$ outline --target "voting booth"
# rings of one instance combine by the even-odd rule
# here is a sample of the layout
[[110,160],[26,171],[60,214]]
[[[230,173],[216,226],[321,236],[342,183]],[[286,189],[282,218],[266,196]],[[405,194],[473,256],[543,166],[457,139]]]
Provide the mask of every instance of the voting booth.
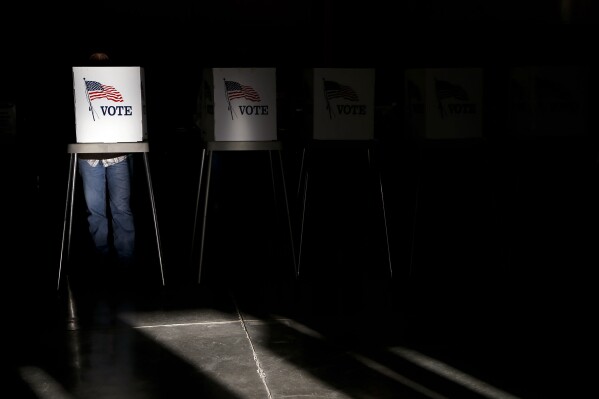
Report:
[[[283,145],[277,138],[277,111],[276,68],[205,68],[202,72],[202,81],[199,94],[199,126],[206,145],[202,152],[201,167],[190,257],[193,262],[196,237],[196,226],[203,189],[203,201],[204,207],[200,248],[198,282],[201,280],[208,212],[208,205],[214,152],[227,151],[266,151],[270,157],[271,172],[273,181],[273,191],[276,203],[275,173],[273,167],[272,151],[278,152],[282,189],[284,193],[292,254],[294,251],[290,216],[281,150]],[[206,175],[204,171],[206,154],[208,158]],[[295,263],[295,254],[291,255]]]
[[127,67],[101,66],[88,67],[74,66],[72,70],[73,78],[72,87],[75,111],[76,142],[68,145],[67,151],[70,155],[70,161],[61,252],[57,286],[59,289],[62,275],[63,258],[69,261],[75,187],[78,154],[87,153],[142,153],[145,167],[149,194],[152,208],[161,277],[164,286],[161,247],[152,184],[148,159],[149,147],[147,140],[146,112],[143,68],[135,66]]
[[405,71],[405,88],[406,126],[409,134],[416,138],[429,139],[457,139],[480,138],[483,134],[483,72],[481,68],[424,68],[422,69],[409,69]]
[[201,127],[207,141],[268,141],[277,140],[276,68],[204,68],[200,93],[201,108],[200,113]]
[[[414,139],[419,147],[416,170],[418,175],[416,181],[412,238],[412,249],[419,248],[415,241],[422,240],[426,241],[436,238],[429,233],[446,225],[453,226],[447,233],[458,245],[470,241],[461,236],[459,224],[436,224],[446,213],[437,215],[433,212],[441,212],[449,201],[455,201],[454,210],[448,214],[460,213],[465,219],[470,208],[458,208],[469,202],[473,198],[456,199],[466,190],[458,190],[449,198],[443,198],[444,191],[437,193],[433,190],[439,187],[450,187],[455,183],[464,184],[464,179],[470,182],[469,187],[478,187],[478,176],[473,182],[468,180],[485,170],[479,164],[465,162],[482,141],[483,135],[483,68],[430,68],[406,69],[404,82],[406,135]],[[410,274],[416,256],[414,252],[410,259]],[[430,214],[425,218],[421,217],[423,210]],[[425,191],[421,193],[422,187],[427,187]]]
[[143,69],[139,67],[73,67],[73,84],[75,107],[76,135],[77,143],[95,143],[139,142],[147,139]]
[[311,203],[321,200],[308,195],[308,176],[326,168],[326,162],[317,162],[321,159],[329,159],[342,153],[344,157],[339,159],[340,163],[350,161],[348,167],[356,165],[360,168],[364,165],[368,176],[376,177],[381,199],[381,207],[389,270],[392,273],[385,212],[382,181],[377,162],[377,144],[375,138],[374,120],[375,110],[375,68],[313,68],[304,70],[304,77],[306,92],[306,117],[304,124],[306,143],[302,155],[298,189],[303,195],[299,254],[300,258],[297,262],[298,274],[301,262],[303,239],[306,223],[321,223],[314,218],[306,218],[306,210]]
[[522,137],[545,136],[585,136],[588,132],[587,120],[588,115],[587,92],[589,85],[587,68],[575,66],[529,66],[527,67],[514,67],[509,69],[508,102],[508,129],[511,134]]
[[375,70],[371,68],[313,68],[305,71],[305,78],[310,97],[309,113],[308,128],[314,140],[369,140],[374,139],[374,120]]

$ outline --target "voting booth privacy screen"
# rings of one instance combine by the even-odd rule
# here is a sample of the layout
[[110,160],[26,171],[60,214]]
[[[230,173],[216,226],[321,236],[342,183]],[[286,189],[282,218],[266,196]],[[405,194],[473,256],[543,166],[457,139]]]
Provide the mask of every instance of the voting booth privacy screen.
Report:
[[590,85],[587,67],[569,66],[529,66],[510,68],[509,74],[508,97],[508,128],[510,133],[516,136],[585,136],[589,131],[587,124],[588,116],[588,89]]
[[73,67],[73,83],[75,108],[76,138],[78,143],[103,143],[138,142],[146,139],[146,121],[144,83],[143,69],[139,67],[99,67]]
[[405,71],[405,96],[407,129],[411,136],[428,139],[462,139],[483,137],[483,72],[481,68],[428,68],[426,69],[409,69]]
[[272,141],[277,140],[276,68],[205,68],[202,73],[202,84],[200,92],[200,126],[206,141]]
[[311,108],[312,117],[309,122],[313,138],[317,140],[369,140],[374,138],[374,111],[375,83],[375,70],[370,68],[315,68],[305,71],[305,77],[309,91],[312,104]]

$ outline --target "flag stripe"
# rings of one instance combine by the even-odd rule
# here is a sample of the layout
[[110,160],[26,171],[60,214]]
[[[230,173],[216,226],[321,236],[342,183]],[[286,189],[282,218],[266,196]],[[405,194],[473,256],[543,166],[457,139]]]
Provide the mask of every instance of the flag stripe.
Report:
[[351,87],[342,85],[337,82],[324,80],[324,88],[325,94],[327,99],[342,98],[351,101],[358,101],[359,99],[356,93]]
[[111,101],[116,102],[124,102],[123,98],[119,91],[112,86],[104,85],[96,81],[86,81],[86,86],[88,93],[90,101],[97,100],[95,99],[105,98]]
[[438,98],[440,100],[448,98],[454,98],[458,100],[464,101],[468,101],[468,95],[465,90],[461,87],[442,80],[436,80],[435,84]]
[[225,83],[228,99],[231,100],[242,98],[255,102],[260,101],[260,97],[257,91],[250,86],[242,85],[240,83],[233,81],[226,81],[225,79]]

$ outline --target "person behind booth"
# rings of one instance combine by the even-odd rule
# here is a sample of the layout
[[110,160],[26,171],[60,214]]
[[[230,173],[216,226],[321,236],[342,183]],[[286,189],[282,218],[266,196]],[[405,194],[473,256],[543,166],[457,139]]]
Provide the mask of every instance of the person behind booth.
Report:
[[[87,209],[87,219],[89,231],[96,251],[102,264],[116,260],[119,266],[131,267],[134,261],[136,232],[131,204],[131,154],[123,153],[80,153],[78,157],[78,168],[82,181],[83,191]],[[105,52],[96,52],[89,56],[89,66],[111,66],[110,58]]]

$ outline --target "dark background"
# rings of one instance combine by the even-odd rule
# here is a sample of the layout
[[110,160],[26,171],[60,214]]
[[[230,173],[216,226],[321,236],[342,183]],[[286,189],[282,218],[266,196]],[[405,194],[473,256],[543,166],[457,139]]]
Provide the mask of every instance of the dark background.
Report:
[[[282,139],[291,144],[286,154],[290,191],[297,185],[300,161],[304,99],[301,84],[304,67],[366,67],[376,69],[375,135],[380,145],[380,164],[386,188],[389,223],[398,267],[405,271],[412,262],[413,220],[417,220],[416,229],[428,235],[446,223],[461,232],[444,234],[452,239],[429,238],[446,248],[440,250],[420,249],[426,256],[443,253],[468,254],[478,250],[496,264],[513,264],[518,245],[540,257],[555,259],[551,251],[564,247],[563,256],[595,255],[592,224],[587,226],[587,219],[595,213],[594,200],[597,155],[596,130],[595,13],[590,1],[532,1],[474,2],[411,1],[393,5],[387,2],[321,1],[232,1],[196,2],[86,4],[74,6],[6,4],[3,14],[5,22],[0,79],[0,99],[17,105],[17,135],[3,138],[6,191],[4,198],[14,222],[16,253],[29,251],[21,238],[39,231],[41,244],[53,249],[34,251],[37,257],[53,252],[62,221],[68,159],[64,150],[74,139],[71,66],[84,63],[90,51],[108,51],[117,65],[142,65],[146,72],[148,123],[158,200],[165,202],[161,210],[164,223],[188,218],[170,212],[173,197],[189,202],[193,210],[196,176],[199,172],[200,138],[193,119],[202,67],[277,67],[278,127]],[[483,67],[485,102],[483,140],[429,142],[411,137],[405,126],[403,110],[403,73],[406,68],[442,68],[447,67]],[[508,129],[506,93],[510,67],[545,67],[566,66],[588,71],[586,133],[534,131],[530,137],[518,137]],[[425,215],[426,219],[416,218],[415,198],[424,202]],[[563,239],[578,247],[573,248],[549,243]],[[329,154],[322,164],[337,164],[333,153]],[[487,258],[474,267],[486,271]],[[23,223],[22,217],[32,218],[31,223]],[[535,267],[526,263],[525,271]]]
[[[298,221],[300,198],[296,196],[302,151],[302,121],[301,72],[306,67],[361,67],[376,68],[375,122],[393,267],[393,301],[410,316],[423,338],[444,332],[443,339],[469,347],[475,357],[477,344],[495,348],[507,358],[518,350],[523,370],[528,361],[546,359],[547,342],[557,343],[551,351],[572,362],[586,351],[596,293],[597,235],[597,142],[596,13],[590,1],[385,1],[225,1],[213,2],[131,2],[80,4],[73,6],[10,4],[3,8],[4,32],[0,74],[0,100],[17,103],[17,136],[3,137],[4,260],[10,292],[37,298],[52,291],[59,260],[68,164],[66,145],[74,140],[71,66],[83,63],[92,50],[108,51],[117,65],[143,65],[146,73],[150,159],[169,281],[195,281],[197,270],[188,264],[202,145],[193,121],[202,67],[277,67],[279,130],[288,147],[284,154],[293,218]],[[358,153],[315,152],[314,199],[302,266],[304,275],[342,285],[350,279],[388,280],[388,268],[378,198],[370,194],[371,175],[365,174]],[[272,226],[263,221],[271,206],[256,193],[268,193],[268,167],[249,153],[237,158],[225,153],[214,209],[218,209],[213,250],[207,266],[208,276],[216,263],[251,265],[228,275],[233,279],[258,270],[275,247],[285,248],[284,237],[266,238],[270,253],[262,245]],[[481,140],[425,141],[409,136],[403,116],[403,75],[405,68],[472,67],[483,68],[485,100],[484,130]],[[522,138],[507,129],[506,88],[509,68],[571,66],[588,70],[586,134],[536,132]],[[139,216],[142,257],[155,259],[150,217]],[[137,215],[148,215],[143,178],[138,180]],[[77,243],[85,242],[85,224],[81,217],[75,227]],[[219,236],[222,242],[244,245],[237,252],[218,247]],[[137,156],[138,176],[145,171]]]

